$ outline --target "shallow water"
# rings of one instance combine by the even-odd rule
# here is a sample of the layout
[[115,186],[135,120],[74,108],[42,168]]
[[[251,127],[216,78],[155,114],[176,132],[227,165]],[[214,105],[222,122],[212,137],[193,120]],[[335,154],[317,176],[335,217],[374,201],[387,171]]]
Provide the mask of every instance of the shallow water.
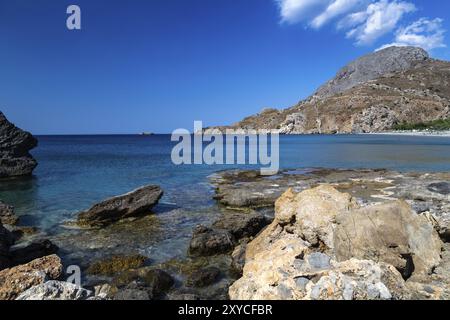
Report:
[[[101,256],[107,251],[116,252],[129,252],[134,250],[147,255],[155,261],[162,261],[175,257],[182,257],[185,253],[193,225],[201,223],[210,223],[221,211],[212,200],[213,190],[207,177],[217,171],[240,166],[174,166],[170,157],[172,146],[169,135],[141,136],[124,136],[39,136],[39,147],[32,152],[39,162],[33,178],[4,181],[0,182],[0,199],[15,206],[23,225],[37,226],[61,245],[68,259],[79,260]],[[290,169],[317,167],[340,168],[384,168],[402,171],[450,171],[450,137],[429,137],[358,135],[354,136],[288,136],[280,137],[281,168]],[[64,222],[74,218],[78,212],[105,198],[124,193],[146,184],[158,184],[166,191],[160,205],[155,208],[156,215],[139,221],[134,224],[118,225],[101,232],[69,230],[63,227]]]

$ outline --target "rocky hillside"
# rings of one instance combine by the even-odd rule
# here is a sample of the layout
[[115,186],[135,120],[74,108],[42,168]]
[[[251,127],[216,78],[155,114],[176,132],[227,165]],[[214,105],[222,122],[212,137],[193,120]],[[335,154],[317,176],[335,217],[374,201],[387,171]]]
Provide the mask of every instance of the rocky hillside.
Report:
[[37,140],[29,133],[18,128],[8,121],[2,112],[0,112],[0,178],[17,176],[30,175],[37,165],[36,160],[30,155],[29,151],[37,146]]
[[415,124],[450,118],[450,62],[431,59],[426,52],[421,49],[408,47],[391,47],[363,57],[351,63],[339,71],[335,78],[324,84],[313,96],[286,110],[267,109],[259,114],[247,118],[231,126],[219,128],[248,129],[267,129],[278,130],[283,134],[304,134],[363,133],[380,132],[390,130],[397,125],[406,123]]

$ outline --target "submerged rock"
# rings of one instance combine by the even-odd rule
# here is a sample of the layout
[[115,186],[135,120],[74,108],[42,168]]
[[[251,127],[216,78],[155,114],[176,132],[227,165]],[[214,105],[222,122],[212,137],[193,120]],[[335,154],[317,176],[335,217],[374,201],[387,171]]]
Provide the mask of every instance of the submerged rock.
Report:
[[27,264],[18,266],[0,271],[0,300],[14,300],[22,293],[35,286],[43,284],[50,280],[56,280],[61,276],[62,270],[62,266],[60,258],[56,255],[52,255],[38,259],[37,259]]
[[235,240],[232,234],[225,230],[208,228],[204,226],[197,226],[194,230],[192,238],[190,243],[189,250],[189,254],[195,256],[210,256],[214,255],[227,253],[231,251],[235,244]]
[[93,297],[93,293],[74,284],[66,282],[56,281],[49,281],[42,284],[33,287],[27,290],[18,296],[16,300],[86,300],[89,298]]
[[31,175],[37,165],[37,161],[30,155],[29,151],[37,146],[37,141],[31,134],[16,127],[6,119],[5,115],[0,111],[0,178],[20,176]]
[[6,204],[1,201],[0,202],[0,222],[4,224],[5,225],[10,225],[12,226],[17,224],[19,220],[19,218],[15,215],[14,208],[15,207]]
[[146,285],[147,286],[152,298],[157,298],[164,294],[171,289],[175,282],[171,275],[164,271],[160,269],[153,269],[146,272],[143,276],[143,280]]
[[11,261],[13,265],[17,265],[24,264],[39,258],[50,255],[58,253],[59,248],[49,240],[45,239],[46,240],[39,240],[32,243],[24,247],[14,249],[10,251]]
[[446,182],[441,182],[437,183],[434,183],[429,185],[428,188],[429,191],[437,193],[444,195],[450,195],[450,183]]
[[215,267],[206,267],[208,268],[204,268],[197,270],[188,276],[187,281],[187,286],[192,287],[205,287],[210,285],[216,282],[219,278],[221,274],[221,272],[219,268]]
[[171,275],[161,269],[151,268],[147,267],[124,272],[115,278],[112,282],[119,288],[118,292],[114,295],[114,299],[119,300],[125,300],[132,299],[131,297],[135,296],[139,299],[145,300],[158,299],[164,296],[174,285],[175,281]]
[[263,215],[259,213],[247,213],[249,214],[238,212],[237,213],[231,212],[227,212],[220,217],[214,224],[213,222],[213,228],[225,230],[231,233],[235,239],[239,240],[240,239],[257,235],[263,228],[269,224],[268,219]]
[[148,259],[147,257],[140,255],[134,255],[130,256],[114,256],[101,261],[96,262],[90,266],[86,271],[90,274],[97,275],[112,276],[118,273],[132,269],[136,269],[142,267]]
[[432,273],[447,274],[441,260],[441,249],[443,245],[433,227],[426,218],[418,215],[403,200],[361,208],[351,195],[339,192],[329,185],[322,185],[313,189],[297,193],[289,189],[277,202],[274,222],[247,245],[243,276],[231,286],[229,292],[231,299],[281,299],[332,300],[336,299],[351,300],[357,299],[368,300],[412,299],[417,294],[405,280],[414,274],[414,283],[426,283],[438,280]]
[[134,218],[151,213],[151,209],[156,205],[163,195],[163,192],[159,186],[149,185],[138,189],[126,194],[108,199],[95,205],[86,211],[80,213],[78,217],[78,224],[82,226],[95,227],[103,227],[123,219]]

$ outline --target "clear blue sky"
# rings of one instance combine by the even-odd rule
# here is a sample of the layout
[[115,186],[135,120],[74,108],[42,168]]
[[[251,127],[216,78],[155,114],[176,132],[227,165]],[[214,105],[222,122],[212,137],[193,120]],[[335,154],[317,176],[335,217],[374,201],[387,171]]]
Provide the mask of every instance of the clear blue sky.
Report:
[[[0,109],[17,125],[37,134],[107,133],[170,132],[178,127],[192,129],[194,120],[203,120],[206,125],[230,124],[265,107],[287,108],[310,94],[322,83],[334,75],[338,69],[352,59],[390,43],[417,41],[430,48],[434,57],[450,60],[450,49],[444,32],[450,28],[450,1],[434,0],[377,1],[351,0],[190,0],[0,0]],[[71,4],[80,5],[82,12],[82,31],[69,31],[66,27],[66,7]],[[371,30],[374,21],[382,25],[382,29]],[[425,31],[425,37],[416,38]]]

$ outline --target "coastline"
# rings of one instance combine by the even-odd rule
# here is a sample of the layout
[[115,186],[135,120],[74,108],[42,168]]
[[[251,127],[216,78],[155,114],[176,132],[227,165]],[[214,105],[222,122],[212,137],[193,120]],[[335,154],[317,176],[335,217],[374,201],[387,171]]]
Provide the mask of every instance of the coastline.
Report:
[[374,133],[368,133],[365,135],[388,135],[409,136],[416,136],[423,137],[421,136],[436,137],[450,137],[450,130],[442,131],[422,131],[418,130],[420,131],[389,131]]

